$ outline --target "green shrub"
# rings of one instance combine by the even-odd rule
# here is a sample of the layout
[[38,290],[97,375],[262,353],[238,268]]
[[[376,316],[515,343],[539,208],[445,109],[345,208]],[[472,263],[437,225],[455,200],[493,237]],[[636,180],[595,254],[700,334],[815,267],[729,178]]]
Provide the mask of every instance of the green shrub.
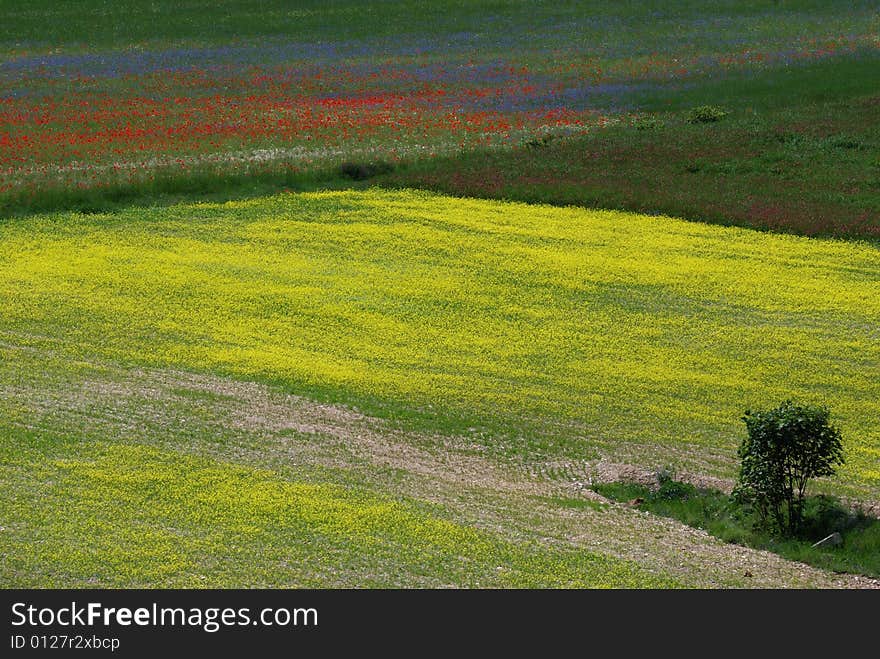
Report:
[[664,127],[664,122],[653,116],[642,116],[634,120],[633,125],[636,130],[643,131],[660,129]]
[[772,523],[783,534],[794,535],[799,531],[803,517],[805,492],[809,481],[815,477],[830,476],[835,473],[835,466],[844,462],[840,432],[829,423],[830,414],[827,408],[796,404],[789,400],[770,410],[753,412],[747,410],[743,418],[749,434],[738,450],[741,464],[734,495],[737,500],[752,506],[763,524]]
[[855,150],[864,150],[868,148],[866,144],[860,139],[843,135],[840,135],[829,138],[829,142],[832,147],[840,149]]
[[666,465],[655,472],[655,478],[659,487],[674,480],[676,473],[674,466],[670,465]]
[[526,141],[524,144],[527,148],[535,149],[548,147],[556,137],[553,135],[548,133],[541,136],[536,136]]
[[719,121],[728,115],[728,112],[716,106],[702,105],[691,109],[686,120],[689,123],[695,124],[702,123],[710,123]]
[[690,484],[676,481],[670,480],[663,482],[654,494],[652,498],[659,501],[685,501],[693,497],[697,496],[697,488]]
[[394,166],[388,162],[380,161],[375,162],[344,162],[339,167],[339,171],[340,175],[353,180],[365,180],[378,175],[389,173],[394,170]]

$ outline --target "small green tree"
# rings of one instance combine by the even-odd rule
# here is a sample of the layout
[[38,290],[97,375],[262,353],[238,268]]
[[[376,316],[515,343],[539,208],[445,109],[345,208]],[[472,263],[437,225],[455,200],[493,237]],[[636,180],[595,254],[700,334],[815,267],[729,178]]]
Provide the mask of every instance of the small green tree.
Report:
[[794,535],[801,525],[806,488],[811,478],[834,475],[836,466],[844,463],[841,436],[838,429],[829,423],[830,414],[827,408],[796,404],[789,400],[776,408],[765,411],[747,411],[743,417],[749,433],[737,452],[741,463],[734,495],[742,502],[750,503],[758,513],[764,523],[771,519],[781,532]]

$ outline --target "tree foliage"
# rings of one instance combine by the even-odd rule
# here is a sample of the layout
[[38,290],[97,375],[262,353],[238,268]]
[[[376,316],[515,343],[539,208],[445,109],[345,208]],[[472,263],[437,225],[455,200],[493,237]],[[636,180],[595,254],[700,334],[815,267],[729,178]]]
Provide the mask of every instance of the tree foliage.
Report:
[[771,522],[782,532],[791,535],[798,533],[803,517],[804,500],[808,483],[814,478],[834,475],[836,466],[844,463],[841,434],[830,422],[830,412],[824,407],[797,404],[789,400],[774,409],[763,411],[747,411],[743,417],[749,433],[737,452],[741,462],[737,485],[733,494],[741,501],[750,503],[758,513],[763,523]]

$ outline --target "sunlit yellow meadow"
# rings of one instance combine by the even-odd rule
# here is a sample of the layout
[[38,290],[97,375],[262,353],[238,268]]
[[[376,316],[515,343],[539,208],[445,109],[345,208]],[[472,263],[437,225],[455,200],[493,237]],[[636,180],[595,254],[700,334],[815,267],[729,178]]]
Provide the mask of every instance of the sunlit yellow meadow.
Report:
[[292,391],[348,401],[387,416],[406,417],[441,430],[472,432],[490,448],[509,453],[535,451],[591,458],[601,454],[647,464],[680,450],[683,463],[698,454],[730,476],[746,407],[775,405],[787,396],[829,405],[842,428],[849,454],[842,478],[854,491],[880,493],[880,250],[873,246],[766,234],[632,214],[457,199],[419,192],[370,191],[293,194],[225,204],[191,204],[96,215],[61,214],[6,221],[0,228],[0,340],[47,347],[71,356],[101,356],[132,362],[208,370],[276,382]]
[[[407,504],[331,485],[290,482],[271,472],[142,447],[95,444],[76,448],[75,457],[53,458],[36,449],[9,456],[0,432],[0,455],[11,476],[5,483],[15,494],[0,501],[0,512],[17,533],[36,532],[38,542],[15,543],[10,532],[0,536],[0,583],[25,587],[88,587],[100,582],[108,587],[402,587],[406,586],[439,587],[450,582],[467,587],[567,588],[674,587],[676,581],[649,573],[632,563],[589,552],[552,548],[531,542],[512,543],[485,531],[443,520]],[[49,478],[40,488],[27,481],[34,476]]]

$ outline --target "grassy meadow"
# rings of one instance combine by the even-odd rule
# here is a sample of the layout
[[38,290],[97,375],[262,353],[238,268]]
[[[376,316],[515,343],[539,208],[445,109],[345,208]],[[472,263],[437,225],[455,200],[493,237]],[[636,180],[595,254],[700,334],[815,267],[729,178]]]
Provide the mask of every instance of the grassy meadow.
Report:
[[[391,0],[375,4],[260,1],[258,11],[245,2],[43,2],[2,8],[7,30],[0,35],[0,214],[79,208],[90,211],[126,204],[207,194],[236,198],[286,189],[349,187],[339,164],[379,162],[399,169],[376,183],[404,187],[422,187],[461,195],[614,208],[804,234],[877,239],[879,141],[876,129],[879,12],[875,2],[730,2],[484,2]],[[701,105],[719,106],[729,113],[727,120],[708,126],[686,125],[687,111]],[[528,148],[549,138],[550,148]]]
[[[845,559],[805,566],[798,549],[778,557],[684,525],[686,514],[657,515],[597,494],[596,483],[633,480],[645,485],[660,468],[726,487],[734,479],[744,411],[794,399],[829,406],[844,436],[846,465],[815,489],[876,510],[880,495],[880,107],[880,8],[873,1],[549,2],[501,1],[259,2],[0,2],[0,408],[0,587],[414,587],[621,588],[858,587],[878,585]],[[719,109],[719,121],[692,120],[700,105]]]
[[876,334],[880,302],[878,249],[872,246],[781,237],[638,215],[454,199],[425,193],[372,191],[286,195],[226,204],[192,204],[106,215],[51,215],[10,222],[0,229],[0,291],[5,311],[2,329],[9,338],[49,345],[73,358],[97,356],[127,363],[214,372],[269,382],[325,400],[354,403],[380,415],[471,434],[488,450],[527,459],[555,454],[591,460],[603,443],[620,446],[612,452],[649,466],[666,452],[689,461],[708,456],[728,464],[741,433],[740,410],[789,395],[827,402],[841,419],[851,447],[847,481],[869,493],[880,493],[880,473],[876,468],[880,439],[871,420],[880,411],[877,373],[866,367],[880,362]]
[[[4,370],[5,459],[13,474],[5,518],[17,520],[2,536],[7,543],[33,538],[31,479],[50,481],[58,493],[37,536],[46,553],[11,560],[6,575],[15,582],[35,578],[26,566],[60,563],[59,572],[81,580],[99,543],[64,561],[71,543],[85,546],[90,529],[112,523],[109,539],[127,557],[155,548],[134,561],[129,583],[191,584],[193,542],[211,555],[220,550],[212,534],[268,543],[266,560],[275,565],[271,547],[306,532],[356,541],[365,526],[400,558],[400,545],[423,546],[462,583],[469,583],[464,567],[451,567],[465,546],[436,546],[442,523],[370,497],[347,496],[325,483],[307,485],[225,459],[207,463],[178,458],[180,436],[146,449],[136,420],[123,432],[125,447],[104,434],[92,441],[88,411],[80,411],[81,442],[72,439],[69,419],[56,424],[45,400],[23,385],[33,364],[28,354],[49,355],[63,373],[102,364],[221,375],[239,381],[257,381],[325,403],[343,403],[387,420],[400,431],[462,437],[473,452],[521,471],[541,472],[561,460],[584,465],[601,457],[649,468],[673,462],[688,470],[730,478],[743,408],[790,395],[830,404],[848,440],[848,464],[830,490],[871,499],[880,489],[877,461],[880,441],[870,420],[878,414],[877,343],[879,260],[875,246],[765,234],[633,214],[459,199],[418,192],[375,191],[290,194],[240,202],[189,204],[101,215],[55,214],[8,221],[1,228],[0,268]],[[543,558],[511,572],[516,585],[601,585],[601,579],[542,567]],[[40,387],[60,391],[59,411],[65,409],[65,387],[90,397],[89,377],[66,375]],[[157,520],[189,538],[158,541],[129,527],[153,528]],[[211,584],[242,583],[234,555],[227,570],[210,576]],[[649,584],[624,564],[609,585]],[[117,512],[110,502],[128,492],[140,503]],[[50,517],[72,508],[82,515],[70,526]],[[157,568],[158,546],[181,559]],[[492,553],[512,550],[494,545],[485,560],[508,564]],[[293,571],[290,584],[315,583]],[[462,544],[480,537],[465,527]],[[57,446],[45,434],[64,430]],[[426,570],[418,561],[401,569]]]
[[[511,150],[482,150],[402,163],[396,171],[375,178],[374,184],[402,187],[421,187],[462,196],[620,209],[653,214],[661,213],[698,221],[804,235],[863,239],[880,245],[880,125],[877,121],[880,93],[876,80],[880,57],[859,56],[805,65],[793,70],[733,75],[672,97],[675,103],[646,100],[643,111],[604,129],[570,137],[551,129]],[[705,124],[688,123],[690,109],[708,102],[729,113],[721,122]]]

